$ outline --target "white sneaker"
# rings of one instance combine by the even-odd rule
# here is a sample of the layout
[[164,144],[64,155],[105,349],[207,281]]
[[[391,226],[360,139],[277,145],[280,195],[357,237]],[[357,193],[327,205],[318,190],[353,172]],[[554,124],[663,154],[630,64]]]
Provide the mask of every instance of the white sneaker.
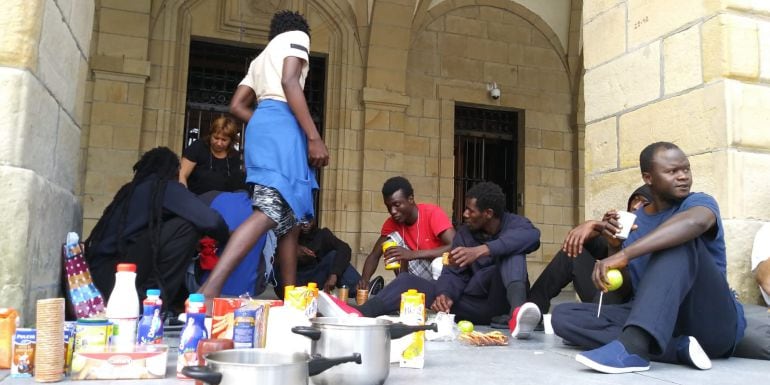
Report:
[[533,331],[540,321],[541,317],[541,313],[538,307],[534,303],[528,302],[514,309],[509,322],[509,329],[511,332],[511,336],[518,339],[528,339]]
[[702,348],[695,337],[689,336],[685,336],[679,338],[677,349],[677,356],[680,362],[690,365],[701,370],[707,370],[711,368],[712,364],[710,359],[706,353]]

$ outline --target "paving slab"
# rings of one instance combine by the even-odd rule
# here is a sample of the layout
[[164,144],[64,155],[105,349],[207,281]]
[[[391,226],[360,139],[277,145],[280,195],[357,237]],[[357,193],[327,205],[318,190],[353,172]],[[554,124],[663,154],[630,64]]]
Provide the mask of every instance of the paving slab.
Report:
[[[734,358],[723,360],[715,360],[712,370],[702,371],[683,366],[652,362],[651,371],[630,374],[608,375],[594,372],[577,363],[573,357],[582,350],[564,345],[559,337],[537,332],[528,340],[511,340],[508,346],[492,347],[478,347],[466,345],[458,341],[442,342],[430,341],[426,343],[426,363],[423,369],[400,368],[397,364],[392,364],[386,385],[407,384],[434,385],[465,384],[567,384],[571,385],[620,383],[625,385],[646,384],[690,384],[697,385],[720,384],[766,384],[770,375],[770,361],[753,360]],[[148,385],[175,384],[192,384],[191,381],[175,379],[176,342],[178,337],[171,337],[167,340],[171,345],[167,375],[165,379],[152,380],[90,381],[70,381],[65,378],[65,383],[100,385],[123,385],[136,382]],[[5,370],[0,375],[0,385],[26,385],[35,383],[33,378],[8,378]],[[243,382],[258,384],[258,378]],[[480,331],[488,330],[482,327]]]

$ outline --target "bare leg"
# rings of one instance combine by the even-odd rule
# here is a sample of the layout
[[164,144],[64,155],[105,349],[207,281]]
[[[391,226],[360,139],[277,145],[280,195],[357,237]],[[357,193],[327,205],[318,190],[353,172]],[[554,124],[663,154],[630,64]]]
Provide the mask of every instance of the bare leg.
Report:
[[297,256],[298,238],[300,230],[299,226],[294,226],[290,231],[281,237],[278,241],[278,260],[282,281],[284,285],[294,285],[296,282],[297,260]]
[[207,298],[214,298],[220,295],[223,286],[227,279],[233,271],[257,242],[261,236],[265,234],[268,230],[276,226],[276,223],[259,210],[255,210],[232,234],[218,262],[206,281],[202,285],[198,292],[204,294]]

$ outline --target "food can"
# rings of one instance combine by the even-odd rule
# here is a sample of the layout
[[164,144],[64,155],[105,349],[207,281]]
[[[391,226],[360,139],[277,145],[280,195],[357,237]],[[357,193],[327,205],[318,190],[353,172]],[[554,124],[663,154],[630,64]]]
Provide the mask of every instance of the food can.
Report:
[[234,321],[233,340],[234,348],[252,348],[254,343],[254,335],[256,311],[256,308],[251,308],[241,307],[243,308],[236,309],[234,313]]
[[356,302],[359,306],[364,304],[368,299],[369,293],[368,289],[358,289],[356,295]]
[[343,285],[343,286],[337,289],[337,295],[338,299],[344,302],[347,302],[349,297],[349,291],[348,287]]
[[77,321],[76,328],[74,352],[102,352],[106,351],[109,345],[113,330],[113,326],[112,322],[105,320],[98,320],[82,319]]

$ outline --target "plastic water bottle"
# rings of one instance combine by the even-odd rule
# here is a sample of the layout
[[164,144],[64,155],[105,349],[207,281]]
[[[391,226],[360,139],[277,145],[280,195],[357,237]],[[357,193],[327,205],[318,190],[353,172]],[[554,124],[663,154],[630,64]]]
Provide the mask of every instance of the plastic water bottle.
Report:
[[147,297],[143,302],[143,314],[138,326],[137,340],[137,344],[145,345],[150,344],[158,344],[162,343],[163,335],[163,321],[161,316],[162,302],[160,295],[160,290],[156,289],[148,289],[146,293]]
[[186,313],[186,322],[180,334],[180,342],[178,350],[177,373],[177,378],[188,378],[181,373],[182,368],[186,366],[198,366],[197,349],[198,342],[202,339],[208,338],[208,333],[205,324],[205,315],[206,311],[205,304],[205,297],[201,294],[194,293],[189,295]]
[[121,349],[131,350],[135,344],[136,338],[137,322],[139,315],[139,298],[135,287],[136,271],[136,264],[118,264],[117,269],[115,283],[113,290],[108,301],[106,314],[108,319],[113,323],[113,336],[110,344]]

